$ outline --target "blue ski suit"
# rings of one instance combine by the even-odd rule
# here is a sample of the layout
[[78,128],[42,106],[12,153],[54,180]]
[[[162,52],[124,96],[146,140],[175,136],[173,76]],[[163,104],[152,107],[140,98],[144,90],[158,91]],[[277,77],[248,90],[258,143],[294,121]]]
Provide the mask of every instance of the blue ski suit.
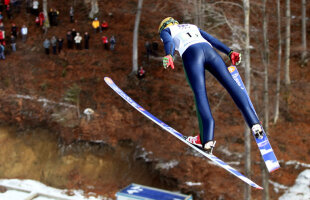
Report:
[[[180,24],[181,25],[175,25],[168,27],[161,31],[160,36],[164,44],[166,55],[174,55],[175,50],[181,43],[188,46],[185,48],[181,48],[177,49],[182,57],[185,74],[188,82],[192,89],[194,96],[199,124],[201,142],[203,145],[209,141],[214,140],[214,129],[215,123],[209,105],[205,83],[205,70],[208,70],[223,86],[228,92],[240,110],[245,119],[246,122],[250,128],[255,124],[259,123],[259,120],[251,108],[246,96],[244,93],[231,76],[222,58],[213,48],[213,47],[228,55],[231,49],[229,48],[217,39],[197,27],[197,31],[193,33],[190,31],[182,36],[175,36],[179,33],[174,34],[175,26],[179,26],[179,30],[183,26],[188,26],[188,25]],[[200,33],[200,41],[192,42],[187,42],[185,36],[192,37],[196,34],[197,38]],[[176,37],[182,38],[179,41]],[[202,37],[205,41],[201,41]],[[195,25],[189,25],[190,27]]]

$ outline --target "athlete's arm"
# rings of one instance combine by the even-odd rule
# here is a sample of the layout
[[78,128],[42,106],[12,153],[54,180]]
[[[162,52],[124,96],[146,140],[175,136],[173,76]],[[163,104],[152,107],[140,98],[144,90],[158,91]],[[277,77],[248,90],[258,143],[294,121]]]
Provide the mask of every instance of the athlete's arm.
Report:
[[231,49],[217,39],[204,31],[200,29],[199,30],[203,38],[207,40],[207,41],[211,43],[210,44],[220,51],[226,54],[227,56],[230,53]]
[[162,30],[160,34],[160,37],[163,42],[165,51],[166,53],[166,55],[170,55],[173,56],[175,51],[175,46],[173,40],[171,36],[170,30],[171,29],[167,28],[163,30]]

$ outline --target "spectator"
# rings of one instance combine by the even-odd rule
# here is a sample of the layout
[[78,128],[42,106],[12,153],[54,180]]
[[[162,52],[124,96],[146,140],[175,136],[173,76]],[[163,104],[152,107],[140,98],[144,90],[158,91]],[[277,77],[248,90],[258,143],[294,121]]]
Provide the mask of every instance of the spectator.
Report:
[[39,1],[37,0],[33,0],[32,7],[32,13],[36,16],[38,16],[39,12]]
[[7,15],[8,19],[11,19],[12,17],[12,13],[10,5],[7,5],[6,10]]
[[52,14],[52,18],[53,26],[57,26],[58,24],[58,19],[59,11],[55,9],[53,9]]
[[85,32],[84,35],[84,39],[85,49],[89,49],[89,42],[90,36],[88,32]]
[[57,53],[57,40],[55,36],[52,36],[51,41],[50,41],[52,46],[53,54],[56,55]]
[[105,21],[103,21],[101,25],[101,31],[107,30],[108,26],[108,23]]
[[58,38],[57,42],[58,44],[58,52],[60,53],[62,51],[63,43],[64,39],[62,38]]
[[109,49],[108,42],[109,44],[108,37],[106,36],[102,36],[102,38],[101,38],[104,48],[104,49],[108,50]]
[[38,16],[35,18],[35,23],[39,28],[40,24],[40,20]]
[[5,31],[4,30],[0,30],[0,44],[5,44]]
[[76,48],[80,50],[81,50],[81,42],[83,38],[81,37],[79,33],[76,33],[76,35],[74,39],[75,40]]
[[73,39],[71,31],[68,31],[66,35],[67,41],[67,45],[68,49],[72,49],[73,45]]
[[52,17],[53,13],[53,9],[51,7],[48,13],[48,17],[50,25],[53,26],[53,18]]
[[43,26],[44,20],[45,22],[45,17],[43,12],[40,12],[38,16],[39,16],[40,26]]
[[11,34],[14,35],[15,38],[17,38],[17,27],[13,22],[11,29]]
[[24,24],[21,29],[22,41],[25,42],[26,42],[27,39],[28,29]]
[[26,12],[29,13],[31,12],[31,2],[32,4],[31,0],[26,0]]
[[4,54],[5,48],[3,44],[0,44],[0,59],[6,60],[5,59],[5,55]]
[[0,22],[0,30],[4,31],[4,26],[3,22]]
[[145,76],[145,71],[141,65],[137,73],[137,77],[140,79],[144,78]]
[[50,45],[50,41],[46,38],[43,43],[43,47],[45,48],[45,52],[48,56],[50,51],[50,49],[49,51]]
[[110,38],[110,49],[113,50],[114,50],[116,41],[114,35]]
[[10,41],[11,43],[12,52],[16,52],[16,39],[12,34],[10,39],[12,40]]
[[72,28],[71,32],[73,40],[74,40],[74,39],[77,34],[76,30],[74,29],[76,28]]
[[11,2],[14,8],[14,11],[15,9],[17,13],[20,13],[20,2],[21,4],[20,0],[11,0]]
[[74,9],[72,5],[70,8],[69,15],[70,13],[70,22],[73,23],[74,21]]
[[95,33],[97,33],[99,29],[100,23],[98,19],[96,18],[95,18],[92,23],[92,27],[94,28]]
[[10,0],[4,0],[4,5],[7,6],[10,4]]
[[3,16],[1,11],[0,13],[0,22],[1,24],[3,20]]

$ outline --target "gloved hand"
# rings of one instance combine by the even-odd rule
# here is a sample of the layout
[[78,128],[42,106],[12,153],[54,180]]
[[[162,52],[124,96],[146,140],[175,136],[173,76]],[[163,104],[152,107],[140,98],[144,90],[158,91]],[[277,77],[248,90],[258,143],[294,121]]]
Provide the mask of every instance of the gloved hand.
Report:
[[232,49],[228,55],[233,65],[239,65],[241,62],[241,53],[234,52]]
[[170,54],[164,57],[163,58],[163,65],[166,70],[170,65],[173,70],[174,68],[173,58]]

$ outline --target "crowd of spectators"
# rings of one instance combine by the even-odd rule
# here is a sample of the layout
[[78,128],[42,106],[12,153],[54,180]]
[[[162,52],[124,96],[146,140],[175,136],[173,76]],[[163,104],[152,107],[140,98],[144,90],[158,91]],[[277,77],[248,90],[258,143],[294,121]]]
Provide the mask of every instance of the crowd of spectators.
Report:
[[[16,25],[15,23],[12,23],[17,15],[17,14],[21,12],[21,6],[25,4],[25,11],[28,15],[32,15],[35,25],[43,30],[43,34],[47,32],[47,23],[48,21],[50,26],[59,26],[59,16],[60,12],[54,8],[49,9],[47,16],[44,15],[39,0],[0,0],[0,59],[5,59],[5,52],[16,52],[19,39],[23,42],[27,42],[28,35],[31,34],[32,29],[28,30],[26,24]],[[60,54],[65,46],[68,50],[72,49],[81,50],[90,48],[90,38],[97,39],[99,44],[100,40],[101,40],[102,45],[105,50],[114,50],[115,48],[116,40],[114,34],[110,38],[106,35],[106,31],[109,27],[109,26],[106,20],[99,21],[98,18],[93,18],[90,29],[94,29],[94,34],[100,34],[105,33],[102,37],[98,36],[90,37],[89,31],[82,33],[73,29],[67,31],[65,37],[53,36],[50,38],[44,37],[43,46],[46,54],[50,54],[50,49],[53,55]],[[74,9],[72,5],[68,10],[66,15],[70,17],[70,23],[77,23],[74,17]],[[10,24],[10,28],[6,27]],[[64,43],[67,43],[66,47]],[[27,24],[31,25],[29,22]],[[48,20],[47,22],[46,16]]]

